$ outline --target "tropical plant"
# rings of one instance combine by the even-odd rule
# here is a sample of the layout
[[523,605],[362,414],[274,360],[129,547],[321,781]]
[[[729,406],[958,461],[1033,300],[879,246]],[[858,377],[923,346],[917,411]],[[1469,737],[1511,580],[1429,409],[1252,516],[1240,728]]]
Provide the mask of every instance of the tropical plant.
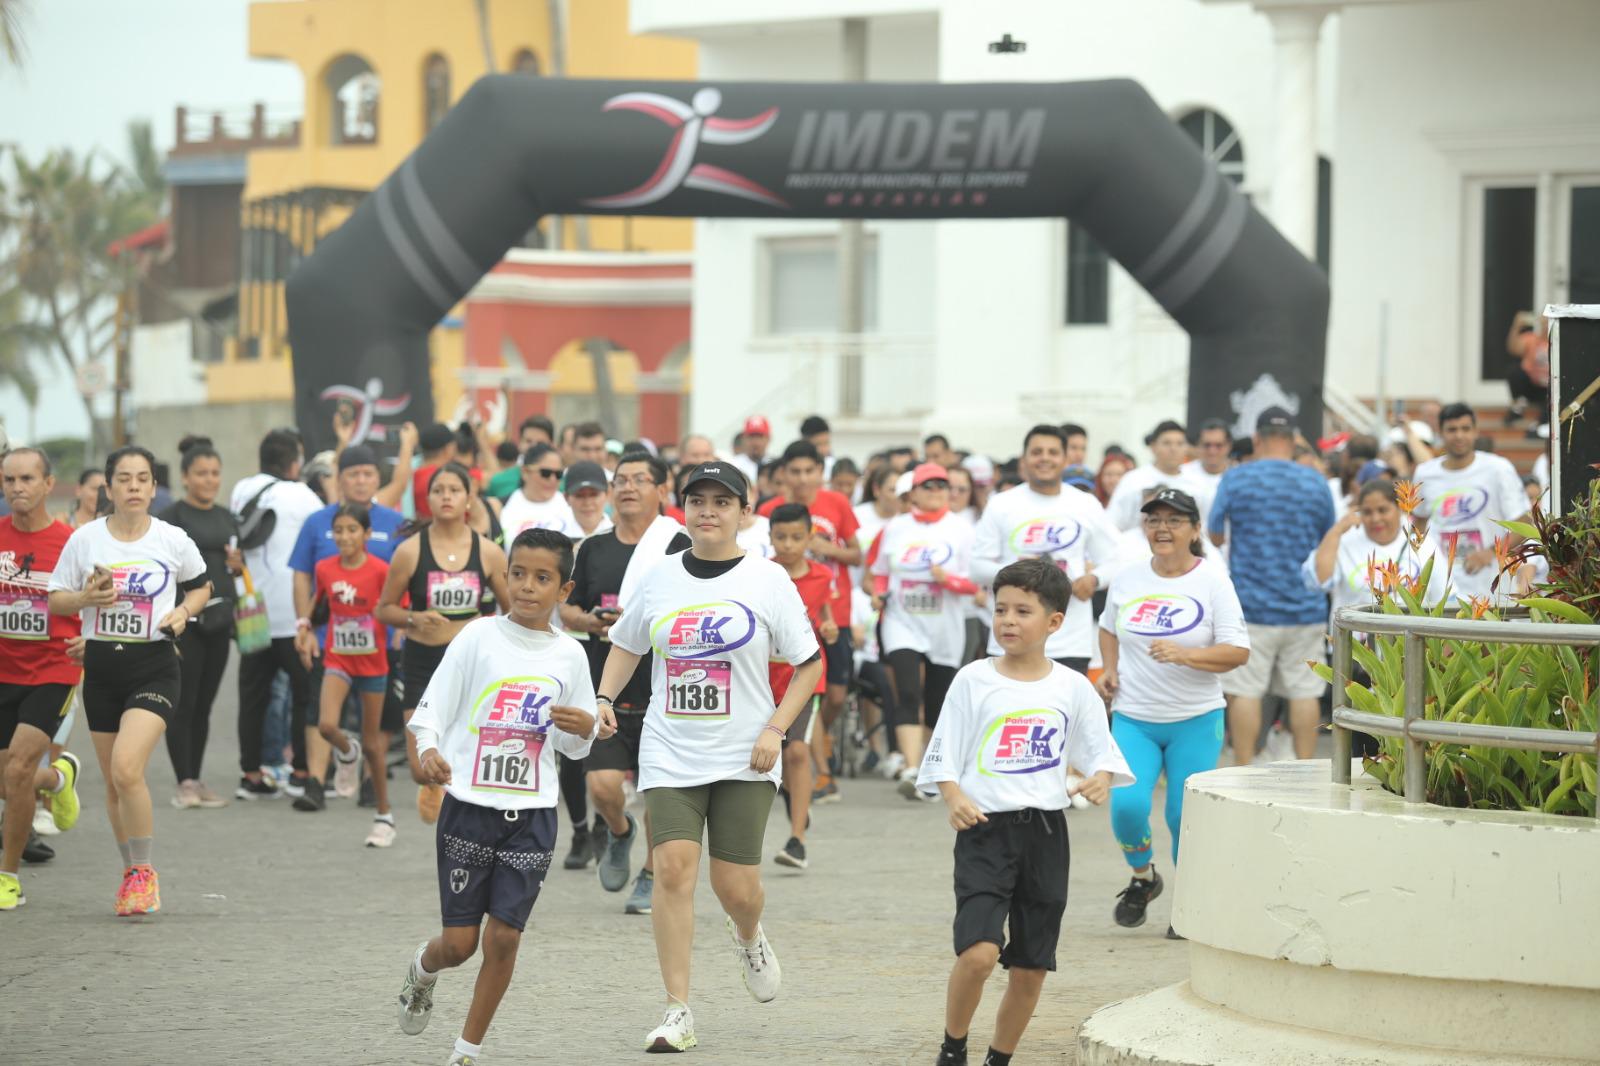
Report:
[[[1439,721],[1593,733],[1600,701],[1600,651],[1553,645],[1507,645],[1467,640],[1427,640],[1424,718]],[[1426,744],[1426,800],[1446,806],[1593,816],[1596,804],[1596,766],[1592,755],[1547,753],[1473,745]],[[1600,596],[1600,485],[1599,481],[1561,517],[1536,512],[1532,523],[1503,523],[1512,533],[1529,539],[1515,550],[1509,535],[1495,545],[1503,579],[1536,555],[1546,555],[1551,577],[1518,601],[1532,625],[1555,622],[1592,624],[1596,619],[1580,606]],[[1347,702],[1356,710],[1398,718],[1404,715],[1404,645],[1402,637],[1377,636],[1353,645],[1354,658],[1367,677],[1347,684]],[[1481,598],[1464,605],[1447,598],[1432,607],[1424,606],[1437,559],[1428,563],[1415,580],[1396,579],[1381,568],[1373,568],[1373,590],[1381,613],[1497,620],[1502,616]],[[1403,792],[1406,754],[1399,738],[1378,738],[1380,753],[1365,760],[1366,771],[1392,792]],[[1317,673],[1331,681],[1331,668],[1317,665]],[[1402,509],[1416,502],[1402,491]],[[1455,560],[1446,560],[1446,580]]]
[[25,0],[0,0],[0,57],[13,67],[21,67],[26,51],[24,35],[22,29],[22,20],[26,5]]

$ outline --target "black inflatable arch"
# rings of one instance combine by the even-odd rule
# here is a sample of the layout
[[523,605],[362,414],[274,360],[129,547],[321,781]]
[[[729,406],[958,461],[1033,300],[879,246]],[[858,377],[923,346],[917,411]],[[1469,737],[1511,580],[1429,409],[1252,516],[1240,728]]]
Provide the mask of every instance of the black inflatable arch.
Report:
[[[326,435],[333,401],[354,398],[377,424],[433,419],[426,334],[541,216],[603,213],[665,216],[930,219],[1062,216],[1080,222],[1190,335],[1189,420],[1231,412],[1248,429],[1261,406],[1279,402],[1306,414],[1308,430],[1320,422],[1328,291],[1324,275],[1275,230],[1133,81],[1053,84],[893,84],[624,82],[492,76],[479,80],[417,149],[290,277],[286,293],[299,422],[313,438]],[[1004,248],[995,249],[994,269],[1009,269]]]

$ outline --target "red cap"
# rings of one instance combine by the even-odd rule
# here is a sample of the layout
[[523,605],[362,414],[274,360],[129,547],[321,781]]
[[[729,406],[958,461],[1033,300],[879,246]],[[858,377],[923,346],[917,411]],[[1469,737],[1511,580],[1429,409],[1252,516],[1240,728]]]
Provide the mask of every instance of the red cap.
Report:
[[753,415],[746,419],[743,430],[743,435],[750,435],[771,437],[770,425],[766,417],[758,415]]
[[914,488],[928,481],[935,480],[949,481],[949,475],[945,467],[939,464],[930,462],[924,462],[916,466],[912,473],[912,484]]

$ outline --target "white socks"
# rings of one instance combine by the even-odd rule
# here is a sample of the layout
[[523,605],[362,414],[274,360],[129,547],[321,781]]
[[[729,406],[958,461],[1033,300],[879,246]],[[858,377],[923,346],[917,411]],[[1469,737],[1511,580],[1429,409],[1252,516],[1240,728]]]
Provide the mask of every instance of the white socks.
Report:
[[481,1054],[481,1044],[472,1044],[466,1041],[464,1037],[458,1037],[455,1042],[454,1050],[457,1055],[470,1056],[476,1058]]

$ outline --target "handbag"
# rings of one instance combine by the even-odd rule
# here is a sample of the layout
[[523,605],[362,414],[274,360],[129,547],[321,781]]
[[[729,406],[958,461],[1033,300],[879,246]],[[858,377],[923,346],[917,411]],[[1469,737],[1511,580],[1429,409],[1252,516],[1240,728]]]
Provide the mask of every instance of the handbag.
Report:
[[235,641],[241,655],[249,655],[268,649],[271,644],[270,626],[264,597],[255,590],[249,570],[246,566],[241,573],[245,590],[235,603],[233,612]]

